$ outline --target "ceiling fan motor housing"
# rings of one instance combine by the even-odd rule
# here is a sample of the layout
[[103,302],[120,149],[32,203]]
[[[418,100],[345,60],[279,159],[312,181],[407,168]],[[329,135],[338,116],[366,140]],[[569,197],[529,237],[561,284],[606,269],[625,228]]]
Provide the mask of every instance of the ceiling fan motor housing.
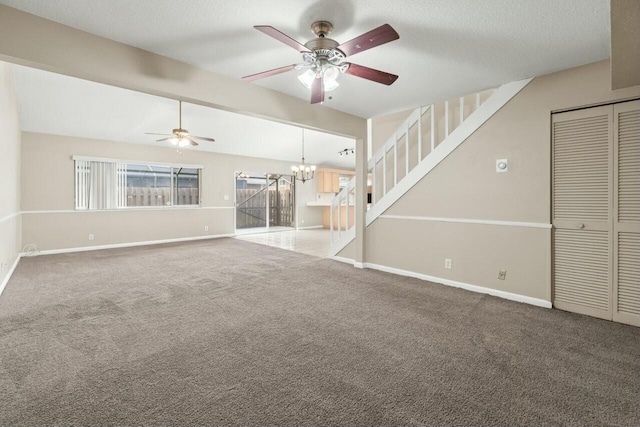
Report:
[[335,67],[339,68],[341,72],[344,72],[342,68],[348,68],[339,66],[345,60],[346,55],[337,48],[339,44],[334,39],[318,37],[307,42],[304,46],[309,49],[311,53],[303,53],[302,56],[305,63],[312,65],[318,74],[325,69]]
[[189,136],[189,134],[188,130],[180,128],[176,128],[171,132],[175,135],[178,136],[182,135],[183,136]]
[[314,34],[319,38],[323,38],[330,34],[333,29],[333,25],[330,22],[326,21],[316,21],[311,25],[311,29]]

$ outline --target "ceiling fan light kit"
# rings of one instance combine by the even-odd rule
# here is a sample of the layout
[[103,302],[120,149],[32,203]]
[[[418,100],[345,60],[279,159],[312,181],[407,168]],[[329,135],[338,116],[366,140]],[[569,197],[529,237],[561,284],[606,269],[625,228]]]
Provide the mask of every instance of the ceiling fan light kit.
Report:
[[399,76],[345,61],[347,57],[398,39],[399,35],[389,24],[385,24],[342,44],[326,36],[333,30],[333,25],[327,21],[316,21],[310,26],[316,37],[303,45],[290,37],[271,26],[255,26],[256,29],[297,50],[302,56],[303,63],[290,65],[243,77],[242,80],[251,81],[293,70],[307,69],[304,73],[298,76],[299,81],[312,91],[311,98],[311,103],[322,103],[324,99],[324,93],[335,90],[339,85],[338,81],[339,74],[348,74],[390,86]]

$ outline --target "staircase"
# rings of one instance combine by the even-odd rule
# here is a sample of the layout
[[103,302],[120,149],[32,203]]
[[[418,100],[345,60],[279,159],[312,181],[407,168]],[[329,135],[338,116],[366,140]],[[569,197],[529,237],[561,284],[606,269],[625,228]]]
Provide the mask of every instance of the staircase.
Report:
[[[531,81],[528,79],[506,84],[498,88],[480,92],[423,107],[416,108],[384,145],[371,155],[368,165],[368,187],[370,186],[371,200],[366,215],[366,225],[369,225],[390,207],[461,144]],[[354,216],[355,206],[355,177],[334,199],[331,206],[331,245],[330,256],[335,256],[355,238]]]

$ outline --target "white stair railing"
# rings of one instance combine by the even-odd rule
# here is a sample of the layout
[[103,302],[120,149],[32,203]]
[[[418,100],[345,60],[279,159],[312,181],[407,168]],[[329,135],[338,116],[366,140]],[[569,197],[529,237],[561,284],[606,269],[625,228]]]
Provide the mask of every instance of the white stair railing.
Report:
[[355,235],[355,187],[356,181],[353,177],[348,183],[338,194],[332,201],[330,209],[330,215],[331,243],[333,247],[341,241],[351,241]]
[[[366,214],[366,226],[370,224],[455,149],[529,83],[532,78],[503,85],[499,88],[487,90],[426,106],[416,108],[397,130],[370,158],[368,164],[368,174],[371,184],[371,201]],[[331,208],[331,226],[332,234],[330,255],[335,256],[356,236],[353,220],[354,206],[355,177],[333,200]],[[335,220],[340,225],[335,232]],[[344,221],[343,212],[346,212],[347,222]]]
[[495,89],[491,89],[451,100],[416,108],[397,130],[371,157],[368,164],[368,172],[371,176],[372,186],[371,204],[374,205],[402,180],[454,131],[494,93]]

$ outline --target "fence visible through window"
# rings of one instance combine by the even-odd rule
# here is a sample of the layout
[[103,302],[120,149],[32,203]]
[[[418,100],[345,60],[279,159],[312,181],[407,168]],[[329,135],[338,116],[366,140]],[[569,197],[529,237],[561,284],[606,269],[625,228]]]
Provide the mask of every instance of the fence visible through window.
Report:
[[74,157],[75,165],[75,208],[81,210],[97,210],[136,207],[153,207],[195,205],[200,205],[200,177],[201,167],[189,166],[155,165],[151,164],[123,162],[106,159],[104,161]]

